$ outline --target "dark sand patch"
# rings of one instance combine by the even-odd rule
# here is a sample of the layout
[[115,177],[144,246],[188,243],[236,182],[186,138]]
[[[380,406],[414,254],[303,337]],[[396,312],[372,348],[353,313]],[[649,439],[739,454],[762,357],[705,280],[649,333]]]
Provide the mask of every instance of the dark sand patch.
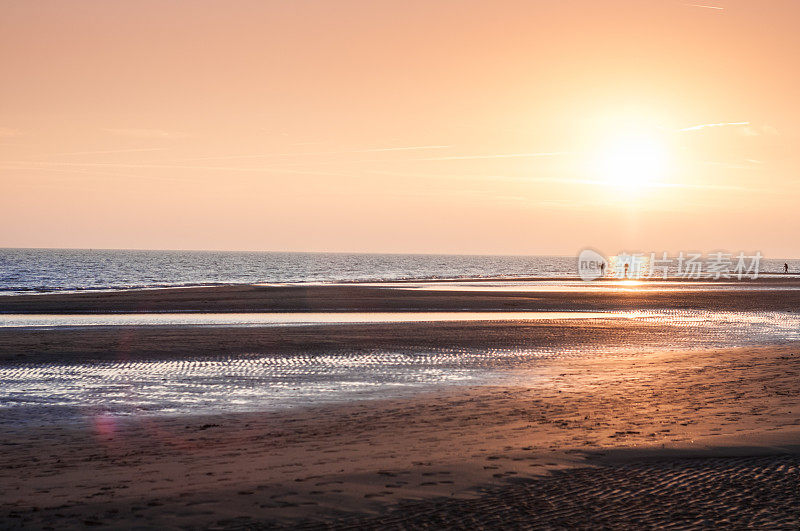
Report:
[[[485,489],[477,498],[470,500],[446,499],[406,502],[380,516],[348,518],[326,523],[308,523],[310,529],[349,529],[494,528],[542,528],[585,529],[614,528],[737,528],[796,529],[800,524],[800,455],[663,460],[659,462],[635,463],[558,471],[545,478],[524,478],[510,486]],[[219,522],[232,528],[244,522]],[[246,527],[260,527],[252,520]]]
[[[238,285],[229,286],[32,295],[0,295],[0,313],[26,313],[177,312],[191,311],[208,312],[317,312],[354,311],[515,311],[522,310],[545,311],[604,311],[666,309],[744,310],[795,311],[800,305],[800,281],[777,278],[735,281],[736,289],[727,289],[720,283],[718,289],[713,289],[714,283],[709,281],[710,290],[698,291],[665,290],[564,292],[552,291],[506,291],[484,292],[445,290],[413,290],[353,285],[279,286]],[[681,281],[674,281],[674,287],[679,288]]]

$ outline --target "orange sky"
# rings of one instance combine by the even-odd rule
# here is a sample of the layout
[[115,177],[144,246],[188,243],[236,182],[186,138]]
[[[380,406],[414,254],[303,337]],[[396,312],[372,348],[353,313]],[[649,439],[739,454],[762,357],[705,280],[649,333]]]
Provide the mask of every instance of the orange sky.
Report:
[[[800,120],[800,2],[793,0],[467,1],[350,1],[0,0],[0,224],[0,246],[222,249],[541,254],[573,254],[588,245],[605,251],[759,250],[772,257],[800,257],[800,136],[797,125]],[[605,165],[609,152],[624,154],[628,138],[646,138],[661,154],[638,170],[658,174],[630,187]]]

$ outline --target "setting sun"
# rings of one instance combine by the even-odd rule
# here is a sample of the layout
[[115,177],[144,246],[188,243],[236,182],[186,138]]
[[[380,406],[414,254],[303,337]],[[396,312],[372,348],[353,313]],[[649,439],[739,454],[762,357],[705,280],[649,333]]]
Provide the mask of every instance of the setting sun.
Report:
[[666,151],[663,145],[654,138],[638,134],[619,137],[614,139],[607,144],[600,154],[597,166],[598,177],[606,183],[625,190],[639,190],[649,185],[663,181],[666,173],[667,160]]

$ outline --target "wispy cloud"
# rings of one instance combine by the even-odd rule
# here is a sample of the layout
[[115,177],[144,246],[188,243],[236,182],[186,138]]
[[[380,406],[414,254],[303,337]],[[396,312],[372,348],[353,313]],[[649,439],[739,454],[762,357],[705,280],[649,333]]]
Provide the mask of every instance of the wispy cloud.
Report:
[[427,160],[431,161],[438,160],[462,160],[485,159],[519,158],[546,157],[565,155],[571,152],[560,151],[558,152],[545,152],[523,153],[497,154],[473,155],[448,156],[442,157],[436,157],[417,159],[415,160]]
[[8,138],[20,136],[22,135],[22,132],[16,129],[4,127],[0,127],[0,138]]
[[723,167],[729,169],[736,169],[751,170],[758,167],[763,162],[750,159],[744,159],[743,163],[741,162],[717,161],[709,160],[701,162],[704,164],[710,166],[714,166]]
[[424,146],[409,146],[397,147],[379,148],[351,151],[354,153],[381,152],[388,151],[396,151],[417,150],[440,149],[445,149],[453,146],[447,145],[428,145]]
[[285,157],[298,157],[309,156],[332,155],[350,154],[407,151],[447,149],[453,146],[448,145],[421,145],[417,146],[395,146],[375,148],[344,150],[336,150],[305,152],[287,152],[269,153],[226,155],[186,159],[184,161],[215,160],[255,159],[260,158]]
[[768,125],[756,126],[752,125],[748,125],[741,130],[741,133],[745,136],[775,136],[779,134],[778,130],[773,127]]
[[716,123],[701,124],[679,129],[677,130],[680,132],[696,131],[708,128],[714,128],[736,126],[749,126],[751,122],[722,122]]
[[534,183],[574,184],[579,185],[606,185],[609,184],[605,181],[593,179],[587,179],[564,177],[542,177],[520,176],[492,175],[487,175],[482,178],[495,181],[515,182]]
[[45,168],[97,168],[120,169],[173,169],[186,170],[258,173],[293,174],[302,175],[335,176],[346,176],[350,174],[325,171],[294,170],[285,168],[259,167],[215,166],[171,164],[134,164],[112,163],[71,162],[13,161],[0,162],[0,165],[10,165],[29,170]]
[[53,153],[41,155],[45,157],[60,156],[71,156],[103,154],[118,154],[129,153],[146,152],[165,151],[167,148],[142,148],[138,149],[128,149],[106,150],[84,151]]
[[724,11],[725,7],[704,4],[684,3],[683,5],[688,7],[692,7],[705,9],[719,11]]
[[166,131],[159,129],[122,128],[108,128],[104,130],[116,136],[123,136],[137,138],[146,138],[150,139],[183,137],[186,134]]
[[744,192],[751,193],[755,192],[762,193],[775,193],[771,190],[762,188],[754,188],[741,186],[731,185],[701,184],[687,183],[650,183],[646,185],[655,188],[671,188],[686,189],[709,190],[740,192]]
[[775,128],[769,125],[756,125],[746,121],[738,122],[725,122],[701,124],[674,130],[677,132],[691,132],[714,128],[722,128],[735,127],[738,133],[744,136],[774,136],[780,134]]
[[32,171],[50,173],[85,175],[95,177],[111,177],[121,179],[127,179],[146,180],[160,182],[166,181],[187,182],[191,181],[191,178],[171,177],[160,176],[158,177],[151,177],[137,172],[128,174],[122,173],[114,173],[106,171],[96,171],[77,168],[42,166],[20,165],[11,164],[13,165],[2,165],[5,170]]
[[[426,173],[418,174],[414,173],[374,171],[370,173],[403,177],[417,177],[429,179],[434,178],[443,178],[463,180],[494,181],[513,183],[548,183],[566,185],[612,187],[616,185],[605,180],[584,178],[568,177],[509,175],[492,174],[484,175],[441,175]],[[731,185],[667,182],[642,183],[642,186],[653,188],[680,189],[709,190],[740,192],[774,193],[772,190]]]
[[[561,178],[555,177],[491,176],[492,179],[522,182],[539,183],[572,184],[579,185],[616,186],[616,185],[607,181],[595,179]],[[666,188],[731,191],[752,192],[758,191],[761,192],[766,190],[730,185],[701,184],[687,183],[651,182],[653,183],[643,183],[642,186],[653,188]]]

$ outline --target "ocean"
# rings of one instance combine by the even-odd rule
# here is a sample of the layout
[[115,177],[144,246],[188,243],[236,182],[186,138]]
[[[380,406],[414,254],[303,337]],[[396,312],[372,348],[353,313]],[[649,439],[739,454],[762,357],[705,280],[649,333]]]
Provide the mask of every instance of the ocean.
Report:
[[[577,256],[507,256],[325,253],[116,250],[44,249],[0,249],[0,294],[16,294],[95,290],[114,290],[258,283],[301,283],[488,278],[506,279],[540,277],[577,278]],[[762,272],[781,273],[784,260],[762,260]],[[789,260],[793,272],[800,270],[800,260]]]
[[24,293],[201,286],[248,283],[300,283],[443,279],[448,278],[510,278],[555,276],[564,277],[576,275],[576,258],[551,256],[487,256],[254,252],[111,250],[33,249],[0,249],[0,293]]

